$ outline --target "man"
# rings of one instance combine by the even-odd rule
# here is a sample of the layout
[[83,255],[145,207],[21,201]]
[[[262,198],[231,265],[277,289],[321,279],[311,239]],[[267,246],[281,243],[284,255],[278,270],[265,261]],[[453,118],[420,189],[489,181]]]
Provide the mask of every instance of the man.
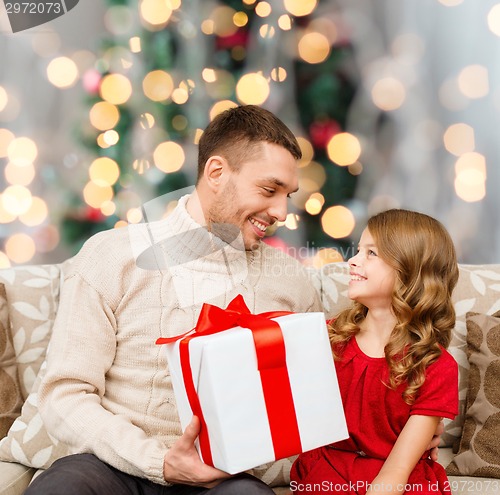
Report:
[[268,228],[286,218],[288,197],[298,189],[297,162],[302,152],[291,131],[272,113],[255,106],[243,106],[223,112],[210,123],[199,142],[198,178],[195,193],[180,199],[176,208],[165,220],[99,233],[88,241],[77,256],[65,279],[49,352],[47,373],[39,393],[40,410],[49,433],[79,454],[61,459],[35,479],[26,494],[163,493],[167,494],[202,493],[208,489],[214,494],[273,493],[263,482],[246,475],[233,477],[202,463],[194,447],[200,424],[195,417],[183,435],[180,429],[168,370],[155,339],[184,333],[195,325],[202,303],[206,301],[224,308],[238,294],[242,294],[251,311],[257,313],[270,310],[321,311],[320,300],[303,267],[293,259],[261,242]]
[[65,279],[49,351],[47,373],[39,392],[40,410],[49,433],[69,446],[77,454],[60,460],[34,480],[26,494],[164,494],[168,495],[209,493],[215,495],[273,493],[269,487],[256,478],[246,475],[232,476],[202,463],[194,446],[200,427],[196,416],[182,435],[178,419],[169,374],[159,347],[154,344],[157,337],[179,335],[194,327],[203,301],[224,307],[238,294],[242,294],[251,311],[289,310],[297,312],[321,311],[320,300],[304,269],[297,261],[261,242],[267,229],[278,221],[284,221],[287,213],[287,198],[298,189],[297,162],[301,155],[297,141],[289,129],[272,113],[254,106],[241,106],[222,113],[209,124],[199,143],[198,178],[195,193],[180,199],[176,208],[165,220],[100,233],[89,240],[78,255]]

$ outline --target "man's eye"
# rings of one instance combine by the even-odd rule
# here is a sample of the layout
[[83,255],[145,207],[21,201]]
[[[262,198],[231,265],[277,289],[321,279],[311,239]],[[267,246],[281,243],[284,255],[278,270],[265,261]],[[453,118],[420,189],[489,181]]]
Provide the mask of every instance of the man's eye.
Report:
[[271,188],[267,188],[265,187],[263,188],[265,192],[269,194],[273,194],[275,191],[275,190]]

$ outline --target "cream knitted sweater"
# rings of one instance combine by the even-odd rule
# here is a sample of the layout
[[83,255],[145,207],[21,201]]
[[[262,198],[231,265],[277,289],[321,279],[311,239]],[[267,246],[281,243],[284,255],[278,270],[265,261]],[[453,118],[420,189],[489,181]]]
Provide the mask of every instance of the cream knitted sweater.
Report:
[[247,253],[222,242],[197,224],[185,210],[185,196],[166,220],[98,233],[87,242],[75,259],[64,283],[48,355],[47,373],[39,392],[39,404],[42,416],[50,434],[66,444],[75,452],[89,452],[125,472],[163,484],[163,461],[166,450],[181,434],[170,378],[161,346],[155,345],[157,337],[181,334],[195,325],[202,303],[207,302],[224,307],[238,294],[242,294],[251,311],[290,310],[297,312],[322,311],[319,298],[302,266],[292,258],[264,244],[255,252]]

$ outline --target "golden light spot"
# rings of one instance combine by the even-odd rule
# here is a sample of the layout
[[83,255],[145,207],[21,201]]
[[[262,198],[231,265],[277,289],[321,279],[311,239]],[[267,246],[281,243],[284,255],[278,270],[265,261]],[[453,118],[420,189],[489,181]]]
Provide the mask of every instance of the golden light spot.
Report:
[[260,27],[259,32],[260,36],[265,39],[269,39],[273,37],[275,34],[275,28],[269,24],[265,24]]
[[142,212],[140,208],[132,208],[127,211],[126,218],[127,216],[127,221],[130,223],[136,224],[142,221],[143,217],[143,216]]
[[188,101],[189,95],[187,90],[179,87],[179,88],[174,89],[172,93],[172,101],[175,103],[180,105],[185,103]]
[[19,185],[13,185],[6,188],[3,193],[1,198],[4,209],[9,213],[16,216],[21,215],[27,212],[31,206],[33,198],[30,190],[23,186]]
[[124,227],[125,227],[129,224],[127,222],[123,220],[120,220],[115,223],[114,228],[116,229]]
[[89,113],[90,123],[97,129],[103,131],[111,129],[116,126],[120,118],[120,112],[116,106],[108,102],[102,101],[94,104]]
[[3,88],[5,87],[0,86],[0,112],[2,112],[7,105],[8,101],[8,96],[7,91]]
[[301,16],[305,16],[311,14],[316,7],[317,3],[317,0],[284,0],[284,5],[286,10],[291,14],[298,17]]
[[129,46],[132,53],[140,53],[142,49],[141,46],[141,38],[137,36],[135,36],[129,39]]
[[111,186],[98,186],[94,181],[89,181],[84,188],[83,192],[83,196],[85,201],[89,206],[99,209],[104,202],[111,201],[114,195],[113,190]]
[[234,14],[233,19],[234,24],[239,27],[242,27],[248,24],[248,17],[246,13],[242,11],[239,11]]
[[454,185],[457,196],[467,202],[474,202],[482,200],[486,194],[486,161],[484,156],[476,152],[469,152],[460,156],[456,162],[455,167],[456,176]]
[[302,157],[299,163],[299,167],[303,167],[309,164],[314,157],[314,149],[310,141],[302,136],[298,136],[297,139],[299,145],[302,153]]
[[172,125],[176,130],[180,131],[185,130],[188,126],[188,119],[183,115],[177,115],[173,117],[172,121]]
[[89,168],[89,176],[92,182],[99,186],[103,187],[110,186],[116,183],[120,175],[120,170],[118,164],[113,159],[106,157],[99,157],[93,161]]
[[201,24],[201,28],[202,32],[206,35],[210,35],[214,34],[214,32],[215,24],[213,20],[209,19],[204,19]]
[[343,238],[349,236],[352,232],[355,226],[355,218],[351,211],[346,207],[338,205],[328,208],[324,213],[321,219],[323,229],[326,234],[333,238]]
[[286,80],[287,76],[287,70],[282,67],[276,67],[278,68],[273,68],[271,72],[271,79],[276,82],[282,82]]
[[147,23],[153,26],[161,26],[166,24],[169,20],[172,14],[172,8],[170,8],[165,0],[143,0],[139,8],[141,17]]
[[490,10],[488,14],[487,19],[488,26],[492,33],[500,37],[500,4],[495,4]]
[[347,166],[355,163],[359,158],[361,154],[361,145],[357,137],[349,133],[346,132],[342,133],[338,133],[331,138],[327,145],[327,153],[331,161],[341,166]]
[[0,269],[12,267],[9,259],[6,254],[2,251],[0,251]]
[[238,106],[236,103],[230,100],[222,100],[220,101],[215,103],[212,107],[209,112],[210,120],[212,120],[220,113],[231,108],[234,108]]
[[109,74],[103,78],[100,84],[100,94],[103,99],[111,104],[118,105],[126,103],[130,99],[132,92],[132,86],[130,80],[125,76],[121,74]]
[[118,143],[120,137],[117,131],[113,130],[108,130],[103,133],[103,139],[105,143],[109,146],[112,146]]
[[4,128],[0,128],[0,158],[3,158],[7,156],[7,153],[8,147],[13,140],[15,139],[15,135],[10,131],[9,130]]
[[155,124],[155,119],[153,115],[147,112],[141,114],[139,119],[140,125],[142,129],[151,129]]
[[305,210],[311,215],[316,215],[320,213],[322,209],[325,202],[324,196],[320,193],[313,193],[305,203]]
[[39,227],[33,236],[35,242],[36,250],[41,253],[46,253],[51,251],[55,249],[58,245],[60,241],[60,234],[58,229],[53,225],[50,224]]
[[457,156],[461,156],[465,153],[472,152],[475,147],[475,142],[474,129],[465,123],[457,123],[448,127],[444,134],[443,139],[445,147],[449,152]]
[[374,104],[383,111],[392,111],[401,107],[406,98],[406,89],[401,81],[393,77],[386,77],[377,81],[374,85],[371,93]]
[[48,217],[48,208],[46,202],[41,198],[34,196],[30,207],[26,212],[19,216],[19,220],[23,223],[28,226],[36,226],[42,224]]
[[146,75],[143,81],[143,90],[146,96],[153,101],[164,101],[169,98],[174,88],[174,83],[170,74],[161,70],[155,70]]
[[112,201],[106,201],[104,202],[103,202],[100,208],[101,211],[103,215],[108,216],[109,216],[113,215],[116,211],[116,204]]
[[195,131],[193,139],[193,144],[198,145],[200,140],[203,133],[203,130],[199,128],[198,127]]
[[486,67],[477,64],[465,67],[460,73],[457,80],[460,91],[467,97],[473,99],[477,99],[486,96],[489,92],[489,82],[488,71]]
[[246,104],[261,105],[266,101],[270,93],[270,89],[268,81],[259,73],[248,73],[241,77],[236,86],[236,94],[237,98],[241,103]]
[[301,58],[305,61],[312,64],[317,64],[326,60],[330,53],[330,44],[327,37],[319,32],[308,32],[302,36],[298,44],[298,51]]
[[29,138],[25,137],[21,137],[19,138],[14,138],[7,147],[7,156],[12,163],[18,166],[25,166],[33,164],[38,154],[38,150],[35,142]]
[[159,144],[156,148],[153,154],[154,162],[158,169],[166,173],[170,173],[178,171],[183,165],[185,161],[185,154],[183,149],[179,144],[172,141],[167,141]]
[[291,30],[292,26],[292,21],[289,15],[285,14],[284,14],[279,17],[278,21],[278,25],[282,30],[286,31]]
[[55,86],[62,89],[68,88],[74,86],[79,76],[78,68],[74,61],[67,57],[57,57],[50,62],[47,67],[47,76],[49,81]]
[[17,185],[26,186],[30,184],[35,177],[35,168],[33,164],[29,164],[25,166],[18,166],[11,162],[9,162],[6,166],[4,170],[5,177],[8,183],[13,185]]
[[228,6],[222,5],[213,9],[209,19],[213,21],[213,32],[217,35],[222,37],[226,37],[235,34],[239,27],[234,23],[233,19],[236,12],[233,8]]
[[480,201],[484,199],[486,195],[486,188],[484,182],[468,183],[463,181],[469,179],[463,175],[461,175],[456,177],[454,183],[455,191],[458,197],[467,202],[476,202]]
[[259,1],[255,8],[255,13],[259,16],[264,18],[270,15],[272,11],[272,7],[271,6],[268,2],[264,1]]
[[35,254],[36,250],[35,244],[32,238],[24,233],[17,233],[8,238],[5,244],[5,250],[6,254],[13,262],[21,264],[21,263],[25,263],[31,260]]
[[216,81],[217,79],[217,74],[215,70],[210,68],[204,68],[202,72],[202,77],[204,81],[208,83],[212,83]]
[[295,230],[298,228],[298,224],[300,219],[298,215],[292,213],[288,213],[286,219],[284,223],[284,226],[290,230]]
[[13,221],[17,218],[17,215],[11,213],[6,210],[3,205],[3,196],[4,195],[0,194],[0,224],[4,224],[9,223]]

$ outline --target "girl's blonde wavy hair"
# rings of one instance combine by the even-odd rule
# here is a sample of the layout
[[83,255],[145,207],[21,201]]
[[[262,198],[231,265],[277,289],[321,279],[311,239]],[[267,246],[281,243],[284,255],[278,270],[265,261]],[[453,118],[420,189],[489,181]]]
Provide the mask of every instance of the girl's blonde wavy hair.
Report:
[[[397,321],[385,350],[385,355],[390,371],[390,387],[395,388],[403,382],[408,382],[402,398],[409,404],[414,401],[418,390],[424,381],[426,368],[441,355],[440,345],[447,348],[451,339],[451,333],[455,323],[455,313],[451,298],[452,292],[458,280],[458,268],[455,249],[449,234],[440,222],[428,215],[406,210],[394,209],[377,214],[369,219],[367,227],[378,248],[378,255],[395,270],[396,280],[392,298],[392,309]],[[359,332],[359,326],[366,316],[367,308],[356,301],[352,307],[340,313],[330,326],[330,340],[335,351],[341,350],[348,340]]]

